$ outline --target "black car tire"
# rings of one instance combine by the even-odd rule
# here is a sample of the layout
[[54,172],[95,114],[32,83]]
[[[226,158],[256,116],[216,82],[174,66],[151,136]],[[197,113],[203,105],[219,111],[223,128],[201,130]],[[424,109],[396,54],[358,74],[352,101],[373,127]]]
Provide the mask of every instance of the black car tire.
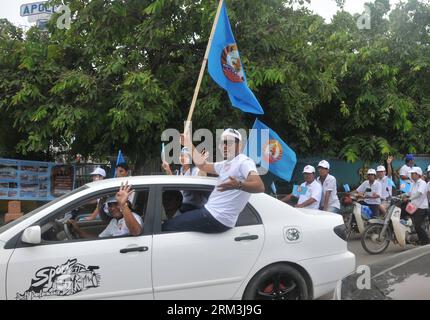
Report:
[[252,278],[244,292],[243,300],[309,300],[310,296],[307,284],[305,279],[299,271],[291,266],[286,264],[277,264],[268,267],[260,271]]

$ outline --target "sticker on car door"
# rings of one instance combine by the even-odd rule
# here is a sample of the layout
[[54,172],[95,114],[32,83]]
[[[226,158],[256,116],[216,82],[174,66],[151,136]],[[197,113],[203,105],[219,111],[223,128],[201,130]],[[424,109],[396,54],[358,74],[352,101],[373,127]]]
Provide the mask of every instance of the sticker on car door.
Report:
[[39,299],[50,296],[70,296],[86,290],[99,287],[101,278],[100,273],[95,271],[100,269],[99,266],[86,266],[78,262],[77,259],[69,259],[67,262],[61,265],[44,267],[38,270],[31,282],[30,288],[21,294],[22,293],[17,293],[16,298],[18,300],[28,300]]

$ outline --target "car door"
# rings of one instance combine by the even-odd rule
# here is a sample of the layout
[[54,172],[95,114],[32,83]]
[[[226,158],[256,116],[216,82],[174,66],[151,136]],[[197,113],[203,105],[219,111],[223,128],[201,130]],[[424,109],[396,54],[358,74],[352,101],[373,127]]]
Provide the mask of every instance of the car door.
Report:
[[[241,215],[236,228],[227,232],[213,235],[194,232],[168,233],[162,233],[160,229],[154,228],[153,251],[153,282],[155,299],[231,299],[249,273],[261,252],[264,240],[264,228],[258,215],[249,204]],[[161,212],[161,196],[163,187],[158,194],[156,211]],[[203,187],[195,187],[197,191]]]
[[[136,237],[122,237],[102,239],[74,240],[47,243],[43,242],[39,245],[28,245],[19,241],[9,261],[8,266],[6,286],[7,290],[7,299],[56,299],[60,298],[79,299],[153,299],[151,267],[152,230],[145,230],[145,224],[143,235]],[[149,200],[147,210],[151,210],[151,200]]]

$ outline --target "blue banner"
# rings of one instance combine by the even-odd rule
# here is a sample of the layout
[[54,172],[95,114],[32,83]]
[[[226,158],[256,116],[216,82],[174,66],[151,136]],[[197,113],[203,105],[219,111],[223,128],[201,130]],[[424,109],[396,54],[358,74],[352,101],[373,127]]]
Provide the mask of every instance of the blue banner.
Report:
[[223,4],[209,54],[208,63],[209,74],[217,84],[227,91],[231,102],[233,106],[247,113],[258,114],[264,114],[262,107],[253,93],[249,88],[247,84],[246,77],[240,57],[238,48],[232,32],[225,4]]
[[301,195],[305,195],[307,192],[307,188],[302,186],[296,185],[294,185],[292,194],[296,197],[299,197]]
[[297,162],[297,158],[295,152],[271,129],[257,119],[255,122],[252,130],[244,153],[254,160],[257,164],[271,172],[278,177],[290,182]]

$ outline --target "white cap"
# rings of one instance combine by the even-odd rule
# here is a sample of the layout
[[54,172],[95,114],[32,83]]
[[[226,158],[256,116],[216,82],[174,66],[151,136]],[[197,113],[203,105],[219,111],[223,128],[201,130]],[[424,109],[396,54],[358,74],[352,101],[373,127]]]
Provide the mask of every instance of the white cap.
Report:
[[377,174],[375,170],[376,169],[369,169],[367,173],[367,175],[376,175]]
[[230,137],[235,139],[239,139],[237,140],[242,141],[242,137],[239,131],[231,128],[226,130],[222,133],[221,138],[222,141],[226,140],[230,140],[228,138]]
[[106,174],[105,170],[99,167],[95,169],[90,175],[99,175],[103,177],[106,177]]
[[323,160],[318,164],[318,168],[319,167],[327,169],[330,169],[330,165],[327,161]]
[[422,169],[419,167],[413,167],[409,172],[410,174],[415,173],[416,173],[421,176],[423,175]]
[[315,168],[312,166],[309,165],[305,167],[303,171],[303,173],[315,173]]
[[379,172],[386,172],[386,168],[383,166],[378,166],[376,171]]

